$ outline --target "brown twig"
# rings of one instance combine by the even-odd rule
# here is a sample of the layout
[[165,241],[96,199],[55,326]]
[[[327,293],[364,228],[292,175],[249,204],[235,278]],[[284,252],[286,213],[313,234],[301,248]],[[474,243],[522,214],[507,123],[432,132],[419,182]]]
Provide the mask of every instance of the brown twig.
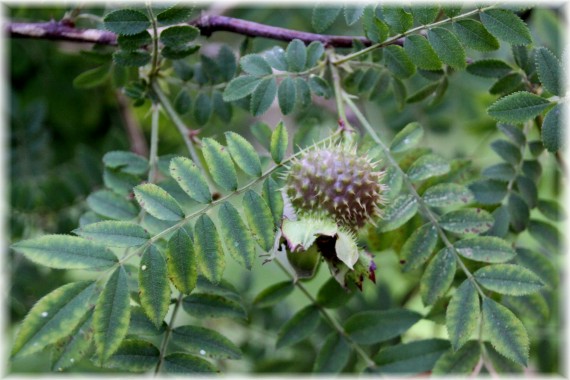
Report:
[[[343,36],[318,34],[271,26],[250,21],[219,15],[212,15],[204,14],[188,23],[199,28],[202,35],[209,36],[216,31],[226,31],[252,37],[261,37],[284,41],[290,41],[297,38],[307,44],[314,41],[321,41],[325,46],[342,47],[353,47],[353,40],[357,40],[366,46],[371,46],[371,41],[361,36]],[[78,29],[66,23],[54,21],[40,23],[8,22],[4,28],[6,33],[12,38],[29,38],[71,41],[83,43],[93,43],[107,45],[117,45],[117,37],[113,32],[95,29]]]
[[134,116],[130,108],[129,103],[125,96],[118,90],[116,94],[118,102],[118,106],[121,117],[127,133],[131,151],[144,157],[147,157],[149,153],[148,146],[145,136],[138,121]]

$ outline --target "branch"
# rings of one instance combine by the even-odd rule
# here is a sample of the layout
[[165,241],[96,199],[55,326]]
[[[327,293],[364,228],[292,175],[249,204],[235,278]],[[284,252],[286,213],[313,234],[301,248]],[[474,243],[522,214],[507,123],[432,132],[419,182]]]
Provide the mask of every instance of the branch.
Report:
[[[209,36],[216,31],[225,31],[252,37],[261,37],[288,42],[296,38],[307,44],[314,41],[321,41],[325,46],[338,47],[353,47],[353,40],[357,40],[366,46],[371,46],[371,40],[361,36],[343,36],[318,34],[271,26],[259,23],[218,15],[209,15],[205,14],[189,22],[189,24],[199,28],[202,35]],[[5,26],[5,31],[11,38],[28,38],[71,41],[82,43],[93,43],[107,45],[117,45],[117,37],[113,32],[95,29],[79,29],[63,22],[52,21],[41,23],[8,22]],[[397,40],[393,43],[403,43],[403,41]]]
[[289,42],[294,39],[298,39],[307,44],[314,41],[321,41],[325,46],[342,47],[353,47],[353,40],[357,40],[366,46],[370,46],[372,44],[370,40],[361,36],[343,36],[318,34],[271,26],[254,22],[218,15],[209,15],[205,14],[190,22],[190,25],[196,26],[201,30],[201,34],[208,36],[217,31],[226,31],[252,37],[261,37]]

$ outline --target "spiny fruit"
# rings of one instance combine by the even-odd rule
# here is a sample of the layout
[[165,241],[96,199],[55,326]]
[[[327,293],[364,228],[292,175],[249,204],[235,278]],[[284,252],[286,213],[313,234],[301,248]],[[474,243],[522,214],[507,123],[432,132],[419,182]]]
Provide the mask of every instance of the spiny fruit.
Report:
[[355,147],[349,148],[338,146],[312,149],[306,152],[292,162],[287,177],[287,194],[298,213],[309,212],[323,212],[332,216],[338,224],[354,229],[362,227],[368,220],[380,214],[379,206],[383,201],[382,195],[385,190],[385,185],[379,184],[385,172],[374,170],[374,164],[365,156],[358,156]]

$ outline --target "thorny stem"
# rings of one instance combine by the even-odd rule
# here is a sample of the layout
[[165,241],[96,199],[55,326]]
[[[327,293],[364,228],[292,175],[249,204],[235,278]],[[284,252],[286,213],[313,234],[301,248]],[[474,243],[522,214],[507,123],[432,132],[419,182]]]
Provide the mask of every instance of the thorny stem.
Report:
[[484,299],[486,296],[485,294],[475,279],[473,275],[465,265],[451,242],[449,240],[445,232],[439,224],[436,217],[425,203],[421,197],[417,192],[414,186],[408,178],[406,174],[400,167],[396,161],[392,156],[389,150],[376,133],[373,128],[364,116],[348,96],[344,92],[343,94],[344,100],[353,111],[360,122],[372,138],[382,150],[391,165],[401,174],[413,197],[415,198],[423,213],[436,229],[445,246],[453,252],[457,262],[467,277],[474,285],[480,296]]
[[156,173],[158,157],[158,142],[159,136],[158,132],[159,128],[159,113],[158,106],[153,103],[152,108],[151,131],[151,142],[149,158],[149,169],[148,182],[153,183],[156,179]]
[[[170,103],[168,99],[156,81],[153,81],[151,85],[153,92],[157,95],[159,102],[165,111],[170,120],[173,122],[184,140],[186,147],[192,159],[196,165],[203,173],[207,173],[198,156],[190,135],[194,135],[195,131],[189,129],[181,119]],[[209,180],[208,176],[205,177]]]
[[155,376],[159,373],[164,361],[165,353],[166,355],[166,350],[170,337],[177,314],[183,299],[184,294],[180,293],[177,299],[169,322],[166,329],[165,335],[161,343],[159,360],[156,367],[154,372]]
[[157,74],[158,68],[158,33],[156,20],[153,13],[152,9],[150,5],[150,1],[147,1],[146,6],[151,22],[153,32],[152,37],[153,44],[152,61],[151,70],[149,75],[152,79],[152,77]]
[[339,60],[333,62],[334,65],[338,65],[354,59],[363,55],[367,54],[376,49],[388,46],[399,42],[399,40],[407,36],[423,30],[435,27],[449,23],[453,21],[469,17],[495,7],[494,5],[488,7],[476,9],[456,16],[452,18],[448,18],[426,25],[422,25],[391,37],[380,43],[375,44],[359,51],[345,56]]
[[285,274],[286,273],[294,282],[295,286],[310,300],[312,304],[318,308],[321,314],[329,324],[335,330],[346,339],[355,350],[364,360],[368,368],[372,368],[376,367],[376,364],[362,348],[359,344],[354,341],[351,337],[344,329],[337,320],[330,315],[326,309],[322,307],[301,282],[295,280],[295,276],[289,272],[281,262],[277,258],[275,261]]
[[350,131],[352,128],[349,123],[347,119],[343,100],[342,99],[342,94],[341,81],[339,73],[337,68],[332,62],[332,58],[333,54],[331,52],[327,52],[327,60],[329,63],[329,67],[331,71],[331,76],[332,76],[335,95],[335,99],[338,113],[339,117],[339,123],[342,122],[345,128]]

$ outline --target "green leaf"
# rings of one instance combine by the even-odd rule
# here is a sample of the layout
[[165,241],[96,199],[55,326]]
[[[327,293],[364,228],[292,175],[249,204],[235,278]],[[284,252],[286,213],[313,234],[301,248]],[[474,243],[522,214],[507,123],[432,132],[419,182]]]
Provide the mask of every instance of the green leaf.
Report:
[[103,246],[82,238],[66,235],[45,235],[40,237],[21,241],[16,243],[11,246],[15,251],[21,253],[27,258],[37,264],[52,268],[61,269],[105,269],[114,266],[118,261],[117,257],[108,249]]
[[422,318],[421,315],[413,311],[405,309],[390,309],[385,311],[366,311],[355,314],[348,318],[344,324],[345,332],[349,334],[354,341],[360,344],[373,344],[385,341],[400,335],[406,331]]
[[563,104],[558,104],[547,113],[542,124],[541,135],[544,146],[548,151],[553,153],[558,151],[564,147],[565,141],[564,134],[565,127],[561,114],[563,110]]
[[137,200],[141,207],[152,216],[160,220],[175,221],[181,220],[184,216],[184,213],[176,200],[168,193],[163,189],[156,185],[151,183],[147,183],[134,188],[134,193]]
[[491,148],[503,159],[509,163],[514,166],[518,165],[521,160],[521,153],[520,148],[513,144],[505,140],[496,140],[491,143]]
[[246,269],[251,270],[255,260],[256,254],[254,242],[250,232],[243,221],[238,212],[232,204],[228,202],[224,202],[220,207],[218,216],[220,221],[220,234],[226,249],[235,260]]
[[107,81],[110,77],[110,65],[104,65],[96,68],[85,71],[80,74],[74,78],[73,83],[73,87],[80,89],[90,89],[101,85]]
[[118,50],[113,53],[113,62],[118,65],[122,66],[137,67],[143,66],[147,64],[151,61],[151,56],[149,52],[139,50],[131,51]]
[[454,351],[458,350],[466,344],[477,326],[480,316],[480,306],[478,294],[473,282],[467,279],[459,286],[453,295],[449,303],[446,314],[446,326]]
[[403,271],[406,272],[417,269],[428,260],[436,246],[438,239],[438,235],[436,227],[431,223],[427,223],[415,230],[409,238],[405,242],[400,252],[401,263],[404,263]]
[[423,127],[419,123],[415,122],[411,122],[405,126],[402,130],[398,132],[392,141],[390,146],[390,150],[394,153],[400,153],[408,150],[416,146],[421,140],[424,132]]
[[129,326],[128,335],[134,337],[151,337],[160,335],[165,332],[167,327],[166,322],[163,322],[158,329],[149,319],[143,310],[141,306],[132,306],[131,309]]
[[415,66],[406,53],[402,47],[394,45],[390,45],[384,48],[385,63],[387,68],[396,78],[401,79],[405,79],[411,77],[415,72]]
[[482,173],[483,176],[495,180],[507,182],[515,178],[516,173],[514,167],[508,163],[500,163],[488,167],[483,170]]
[[374,43],[378,43],[383,41],[387,38],[389,33],[389,26],[376,16],[375,7],[373,4],[370,4],[365,7],[362,24],[363,23],[364,30],[366,37]]
[[157,14],[156,18],[159,24],[163,26],[188,22],[193,10],[193,7],[188,7],[182,4],[177,4]]
[[221,317],[237,319],[247,319],[247,314],[243,307],[238,303],[223,296],[211,294],[193,293],[183,299],[183,309],[189,314],[197,318],[219,318]]
[[197,124],[201,126],[206,124],[209,120],[212,114],[212,100],[210,96],[203,92],[200,92],[196,98],[194,106],[194,110],[193,115],[195,120]]
[[473,182],[469,186],[469,188],[474,195],[477,202],[485,205],[492,204],[500,203],[507,193],[507,185],[505,182],[493,180],[481,180]]
[[280,226],[284,207],[284,203],[280,188],[274,180],[270,176],[263,184],[262,196],[271,211],[273,218],[275,228],[276,227]]
[[232,102],[244,98],[254,92],[254,91],[261,81],[261,79],[253,76],[243,75],[244,76],[239,76],[230,81],[224,90],[223,95],[223,100],[227,102]]
[[256,86],[251,98],[250,107],[250,111],[253,116],[259,116],[266,112],[269,109],[273,102],[277,93],[277,85],[274,77],[271,77],[264,79]]
[[206,180],[199,169],[193,161],[185,157],[176,157],[171,160],[169,166],[170,175],[174,178],[180,187],[193,199],[201,203],[209,203],[213,200]]
[[119,266],[112,274],[98,298],[93,317],[93,321],[95,345],[99,364],[102,365],[119,347],[128,331],[130,316],[130,301],[128,283],[128,276],[123,266]]
[[556,251],[560,249],[562,238],[560,235],[560,231],[550,224],[545,222],[533,219],[529,221],[528,230],[532,237],[538,241],[542,245]]
[[511,193],[508,200],[508,204],[507,204],[510,217],[510,224],[512,229],[516,232],[521,232],[526,229],[529,223],[530,211],[526,203],[519,194],[515,193]]
[[332,91],[327,81],[319,76],[311,75],[308,82],[311,91],[317,95],[326,99],[330,98],[332,95]]
[[491,362],[496,372],[500,374],[509,374],[520,373],[523,371],[523,367],[506,358],[497,352],[489,342],[484,343],[487,355]]
[[492,228],[487,231],[484,235],[500,237],[504,238],[507,234],[509,229],[510,218],[506,204],[498,207],[493,211],[492,216],[494,217],[495,221]]
[[278,46],[274,46],[273,48],[268,50],[264,52],[264,57],[269,64],[274,68],[280,71],[287,71],[287,62],[284,49]]
[[483,77],[493,78],[497,77],[501,77],[511,72],[513,68],[505,62],[501,60],[495,59],[484,59],[473,62],[467,67],[467,71],[471,74]]
[[15,339],[11,354],[21,356],[27,355],[41,350],[47,346],[69,335],[82,320],[88,310],[89,302],[95,290],[94,281],[82,281],[68,284],[58,288],[42,298],[34,305],[25,318]]
[[524,320],[531,321],[531,323],[547,323],[550,312],[546,299],[539,291],[530,295],[522,296],[503,296],[501,300],[505,306],[512,310],[515,314],[519,316]]
[[350,298],[354,295],[354,292],[348,290],[341,287],[334,277],[331,277],[319,290],[317,297],[317,304],[323,307],[332,309],[340,307],[347,303]]
[[112,219],[125,220],[134,219],[137,215],[137,208],[123,197],[115,193],[108,190],[99,190],[89,195],[86,200],[90,209],[100,215]]
[[240,60],[240,65],[243,71],[251,75],[261,77],[272,74],[272,68],[262,56],[258,54],[251,54],[243,56]]
[[374,368],[374,372],[389,374],[403,374],[410,375],[430,371],[438,359],[448,350],[450,346],[448,341],[443,339],[425,339],[387,347],[380,350],[374,357],[374,362],[378,365]]
[[538,210],[547,218],[554,221],[561,221],[566,219],[566,214],[564,209],[558,201],[550,200],[540,199],[537,204]]
[[286,298],[290,294],[291,294],[295,287],[291,281],[283,281],[270,286],[259,293],[255,298],[253,302],[257,307],[262,308],[272,306]]
[[474,196],[470,190],[466,186],[453,183],[441,183],[443,184],[438,184],[429,188],[423,193],[422,198],[427,205],[433,207],[443,207],[458,206],[468,204],[474,201]]
[[465,46],[472,49],[485,52],[499,49],[500,45],[498,40],[493,35],[489,33],[481,23],[475,20],[469,19],[463,19],[465,20],[460,20],[453,23],[453,29],[459,39],[463,44]]
[[424,25],[430,24],[435,21],[438,15],[440,10],[438,5],[416,4],[410,8],[412,13],[413,17],[419,24]]
[[96,223],[90,224],[75,230],[73,232],[89,240],[94,240],[107,246],[120,247],[130,247],[143,245],[148,241],[149,237],[148,232],[143,229],[140,225],[131,222],[115,221],[103,221]]
[[150,34],[147,30],[141,32],[133,35],[118,35],[117,41],[119,48],[123,50],[132,51],[137,50],[151,44],[152,42],[152,38]]
[[535,50],[535,60],[536,68],[540,81],[545,89],[552,94],[555,95],[561,96],[563,91],[561,87],[563,83],[562,78],[563,77],[562,72],[561,63],[551,51],[544,47],[540,47]]
[[168,241],[167,260],[167,264],[168,276],[177,289],[182,293],[189,294],[195,288],[197,279],[197,261],[194,249],[194,242],[184,228],[180,228],[172,235]]
[[516,254],[516,253],[510,244],[504,240],[496,237],[488,236],[476,237],[468,239],[464,239],[456,242],[454,246],[457,252],[464,257],[476,261],[491,263],[502,263],[511,260]]
[[[54,346],[52,358],[52,371],[61,371],[66,368],[73,366],[75,363],[80,361],[88,352],[92,343],[93,333],[92,321],[93,311],[93,307],[90,307],[81,320],[73,330],[69,336],[58,341]],[[67,325],[65,330],[69,331],[69,327]]]
[[292,112],[296,102],[296,89],[295,80],[291,77],[286,77],[280,84],[278,90],[278,100],[279,106],[284,116]]
[[286,51],[286,57],[288,66],[288,70],[294,72],[300,72],[304,70],[307,60],[307,50],[304,43],[298,39],[294,39],[288,44]]
[[178,327],[172,330],[172,334],[173,342],[186,351],[192,354],[198,354],[202,356],[206,356],[211,358],[228,359],[240,359],[242,354],[240,349],[228,339],[216,331],[201,327],[187,325]]
[[321,33],[328,29],[333,23],[341,12],[341,6],[331,6],[325,3],[321,4],[320,3],[315,5],[312,14],[312,26],[317,33]]
[[419,102],[427,98],[431,95],[435,93],[435,91],[439,88],[440,84],[437,82],[433,83],[430,83],[421,88],[414,93],[409,96],[406,100],[406,103],[410,103],[408,104]]
[[199,29],[189,25],[175,25],[167,28],[161,31],[160,36],[160,40],[165,46],[174,47],[179,47],[185,45],[190,42],[194,40],[198,37],[200,33]]
[[479,361],[481,356],[480,345],[478,341],[470,341],[457,351],[450,350],[446,353],[442,355],[435,365],[432,371],[432,375],[437,376],[445,375],[449,374],[456,375],[460,374],[467,375],[471,374]]
[[521,365],[526,366],[529,353],[529,340],[525,329],[521,321],[508,309],[502,305],[487,297],[483,299],[483,328],[492,345],[499,353]]
[[520,91],[525,89],[525,86],[523,82],[523,77],[518,73],[512,73],[502,77],[493,84],[493,86],[489,89],[489,93],[496,95],[506,95],[511,94],[514,92]]
[[416,35],[410,35],[405,38],[404,45],[404,50],[414,64],[419,68],[427,70],[437,70],[442,68],[442,64],[436,53],[424,36]]
[[236,58],[231,48],[224,44],[220,49],[218,53],[216,61],[221,72],[223,81],[228,82],[234,78],[237,69]]
[[463,6],[462,4],[454,3],[444,3],[446,4],[442,5],[442,9],[447,17],[452,18],[460,14]]
[[155,367],[159,361],[160,351],[151,343],[142,340],[134,339],[128,339],[123,341],[115,353],[106,360],[105,365],[106,368],[116,368],[122,370],[133,372],[140,372],[147,371]]
[[273,248],[275,235],[273,226],[274,222],[272,213],[265,200],[258,194],[252,190],[248,190],[244,195],[242,204],[245,217],[253,236],[257,243],[264,251],[268,252]]
[[205,213],[198,218],[194,227],[194,249],[197,259],[198,266],[200,273],[210,281],[215,284],[220,283],[225,266],[225,260],[221,242],[214,224]]
[[435,176],[439,176],[448,173],[450,169],[449,162],[439,155],[433,154],[426,154],[417,159],[408,170],[407,175],[412,182],[422,181]]
[[520,127],[514,125],[506,124],[497,124],[498,129],[503,133],[513,142],[518,146],[522,146],[526,143],[526,139],[525,135]]
[[283,122],[280,122],[276,127],[271,136],[270,149],[271,156],[274,162],[278,164],[282,162],[285,157],[288,144],[288,133],[286,128]]
[[325,50],[323,44],[319,41],[312,41],[307,47],[307,57],[306,62],[305,69],[308,69],[314,67],[322,56]]
[[226,190],[235,191],[238,185],[236,171],[229,152],[225,148],[212,138],[204,138],[202,141],[202,149],[206,164],[213,179],[222,189]]
[[477,208],[468,208],[449,212],[441,216],[439,220],[440,226],[444,229],[451,232],[459,234],[479,234],[484,232],[491,228],[494,220],[491,214],[484,210]]
[[402,110],[406,102],[407,92],[407,90],[405,84],[399,79],[394,76],[393,75],[391,82],[395,99],[396,102],[398,106],[398,110]]
[[[527,176],[533,180],[537,182],[542,173],[542,168],[540,164],[537,160],[524,160],[522,167],[522,172]],[[534,142],[527,144],[532,153],[536,147],[540,152],[534,152],[540,154],[544,149],[542,144],[539,140],[538,142]]]
[[528,205],[530,209],[533,209],[536,205],[538,201],[538,191],[535,183],[529,178],[525,176],[518,176],[516,179],[516,184],[521,196]]
[[509,43],[512,45],[527,45],[532,43],[532,38],[529,30],[525,23],[520,18],[510,11],[502,9],[490,9],[480,14],[481,21],[487,30],[496,37]]
[[146,14],[140,11],[131,9],[123,9],[114,11],[106,15],[103,20],[103,24],[104,28],[119,35],[132,35],[140,33],[144,31],[150,27],[150,22]]
[[166,373],[207,373],[218,372],[214,366],[209,362],[203,359],[184,353],[172,353],[164,357],[164,361],[163,368]]
[[309,337],[318,327],[320,319],[320,313],[318,307],[314,305],[309,305],[296,313],[280,328],[276,344],[276,348],[281,348],[295,344]]
[[318,373],[339,373],[346,365],[349,359],[351,349],[348,343],[344,337],[336,332],[333,332],[328,335],[315,360],[313,372]]
[[456,258],[451,248],[444,248],[437,253],[428,265],[420,281],[420,292],[424,305],[432,305],[436,300],[444,295],[452,284],[456,270]]
[[106,153],[103,157],[103,162],[106,167],[117,169],[123,172],[136,175],[142,175],[147,173],[149,166],[148,161],[146,158],[134,153],[125,151],[112,151]]
[[401,226],[411,219],[418,211],[418,204],[416,199],[411,195],[401,195],[385,208],[384,212],[385,212],[383,220],[378,226],[378,232],[385,232],[393,230]]
[[466,67],[466,56],[464,50],[456,36],[447,29],[437,27],[429,30],[427,36],[429,42],[441,60],[443,62],[457,69],[462,69]]
[[348,26],[350,26],[356,23],[362,16],[364,12],[364,6],[362,5],[351,5],[345,4],[344,7],[344,14],[345,20]]
[[169,309],[171,293],[168,280],[168,275],[166,261],[158,249],[153,245],[143,253],[140,263],[138,276],[140,289],[140,297],[141,305],[146,314],[157,328],[161,325]]
[[262,172],[259,156],[252,145],[244,138],[238,134],[233,132],[227,132],[225,133],[228,149],[234,161],[240,169],[241,169],[247,174],[257,177],[261,176]]
[[389,25],[392,32],[396,34],[405,32],[410,29],[413,25],[413,17],[411,13],[407,12],[404,8],[400,7],[390,6],[382,6],[382,15],[385,22]]
[[303,109],[307,107],[311,104],[311,97],[310,88],[305,79],[301,77],[297,77],[295,80],[296,92],[296,99],[298,106]]
[[476,271],[474,275],[480,284],[486,288],[497,293],[518,296],[530,294],[535,292],[542,288],[544,284],[539,277],[524,267],[513,264],[497,264],[484,267]]
[[192,105],[192,100],[187,90],[183,89],[178,93],[174,101],[174,105],[175,111],[179,113],[181,115],[187,114],[191,109]]

